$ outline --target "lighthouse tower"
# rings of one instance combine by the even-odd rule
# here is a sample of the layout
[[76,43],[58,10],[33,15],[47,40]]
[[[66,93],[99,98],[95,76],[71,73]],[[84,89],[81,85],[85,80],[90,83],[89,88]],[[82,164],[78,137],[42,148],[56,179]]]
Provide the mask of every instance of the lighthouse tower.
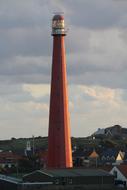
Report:
[[68,99],[67,86],[66,65],[65,47],[64,42],[64,38],[66,34],[64,23],[64,17],[61,15],[55,15],[52,20],[52,25],[53,47],[52,68],[51,88],[50,101],[49,123],[48,144],[48,158],[47,167],[50,168],[68,168],[72,167],[72,151],[71,147],[70,130],[70,124],[68,106]]

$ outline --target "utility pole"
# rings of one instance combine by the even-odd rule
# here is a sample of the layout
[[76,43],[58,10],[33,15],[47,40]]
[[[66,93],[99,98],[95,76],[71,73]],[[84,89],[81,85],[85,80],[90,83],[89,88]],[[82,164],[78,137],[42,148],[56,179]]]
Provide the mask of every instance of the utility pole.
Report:
[[34,134],[32,137],[32,143],[33,155],[34,157],[35,151],[35,145]]

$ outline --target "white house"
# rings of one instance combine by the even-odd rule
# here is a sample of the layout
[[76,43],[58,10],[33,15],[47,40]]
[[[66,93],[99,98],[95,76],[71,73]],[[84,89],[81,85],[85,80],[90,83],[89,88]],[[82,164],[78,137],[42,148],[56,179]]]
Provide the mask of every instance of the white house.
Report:
[[111,175],[112,173],[115,177],[115,181],[116,185],[121,186],[126,186],[127,188],[127,165],[120,165],[118,166],[114,166],[110,172]]

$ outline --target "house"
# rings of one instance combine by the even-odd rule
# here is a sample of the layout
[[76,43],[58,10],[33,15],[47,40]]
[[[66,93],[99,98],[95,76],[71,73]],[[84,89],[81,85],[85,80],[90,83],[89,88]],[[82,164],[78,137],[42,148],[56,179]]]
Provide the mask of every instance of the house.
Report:
[[127,187],[127,165],[120,165],[118,166],[114,166],[110,172],[110,174],[114,175],[115,177],[115,184],[119,186],[122,186]]
[[0,167],[3,168],[7,168],[16,167],[17,163],[18,160],[21,159],[21,156],[15,154],[11,151],[6,151],[4,152],[0,152]]
[[110,138],[116,138],[123,139],[127,138],[127,128],[123,128],[119,125],[115,125],[107,128],[100,129],[100,128],[92,135],[96,138],[105,138],[103,137]]
[[98,128],[98,129],[93,135],[97,137],[97,136],[104,135],[105,135],[105,129],[102,129]]
[[104,165],[110,165],[115,162],[118,155],[118,153],[119,151],[115,149],[107,149],[103,151],[100,156],[101,164]]
[[[70,168],[66,169],[52,169],[38,170],[24,176],[23,178],[23,182],[26,183],[32,183],[30,184],[37,182],[41,183],[42,182],[49,182],[57,186],[57,190],[62,185],[64,185],[64,187],[68,185],[69,186],[74,186],[72,187],[80,186],[80,188],[85,186],[85,189],[87,189],[87,187],[92,189],[113,189],[114,185],[114,176],[103,170],[93,169]],[[51,185],[51,189],[53,188]],[[69,190],[69,187],[68,188]]]
[[92,166],[96,166],[97,168],[99,157],[98,153],[95,151],[95,148],[91,154],[90,154],[88,158],[89,162],[89,165]]
[[0,189],[3,190],[31,190],[37,189],[44,190],[54,190],[59,189],[63,190],[74,189],[96,189],[102,190],[107,189],[105,190],[110,190],[114,189],[114,176],[102,170],[92,169],[76,169],[70,168],[72,169],[63,169],[37,170],[24,176],[23,179],[20,179],[3,175],[0,175]]
[[73,165],[77,167],[82,166],[83,166],[83,163],[85,158],[85,154],[83,150],[81,150],[77,149],[76,151],[72,153],[73,161]]
[[101,159],[100,160],[102,165],[119,165],[124,163],[125,161],[124,162],[125,156],[125,152],[123,152],[120,150],[121,151],[114,149],[108,149],[102,152],[100,157]]

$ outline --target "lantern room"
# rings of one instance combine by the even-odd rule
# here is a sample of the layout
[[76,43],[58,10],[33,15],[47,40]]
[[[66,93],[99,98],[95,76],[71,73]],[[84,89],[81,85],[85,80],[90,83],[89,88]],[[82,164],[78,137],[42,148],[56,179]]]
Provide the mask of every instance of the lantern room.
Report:
[[52,20],[52,33],[53,37],[55,35],[66,35],[65,26],[64,22],[64,18],[63,15],[55,15]]

